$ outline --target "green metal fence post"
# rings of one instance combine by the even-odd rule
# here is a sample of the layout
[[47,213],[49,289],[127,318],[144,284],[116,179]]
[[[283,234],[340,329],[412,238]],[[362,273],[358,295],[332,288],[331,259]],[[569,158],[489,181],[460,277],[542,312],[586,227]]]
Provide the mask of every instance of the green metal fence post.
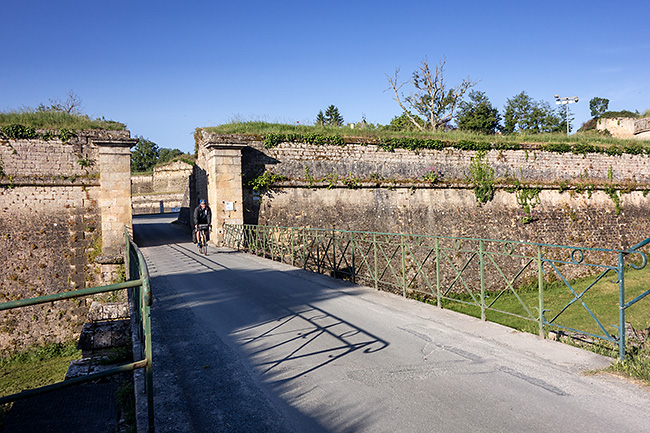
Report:
[[625,323],[625,295],[624,272],[624,257],[622,252],[619,252],[618,257],[618,270],[617,268],[619,287],[619,356],[622,362],[625,358],[625,340],[626,336]]
[[317,229],[316,234],[316,251],[317,269],[317,273],[321,273],[320,251],[320,241],[319,232]]
[[350,241],[352,249],[351,261],[352,263],[352,280],[353,284],[356,284],[356,276],[355,255],[355,249],[354,236],[354,232],[350,232]]
[[403,233],[400,237],[401,256],[402,278],[402,285],[403,297],[406,297],[406,264],[405,251],[404,240],[404,236]]
[[333,228],[332,233],[332,240],[333,260],[333,265],[332,263],[333,269],[332,268],[333,273],[333,277],[336,278],[337,276],[336,271],[337,273],[337,268],[336,247],[336,242],[335,231]]
[[291,265],[294,266],[295,266],[295,231],[292,227],[290,234],[291,232]]
[[538,276],[538,293],[539,323],[539,337],[546,338],[544,320],[544,287],[543,270],[542,251],[542,247],[538,246],[537,258]]
[[302,231],[301,236],[302,234],[302,246],[303,252],[302,257],[303,265],[303,269],[307,269],[307,253],[306,238],[305,233],[306,229],[303,227],[301,231]]
[[442,308],[441,298],[442,294],[441,293],[440,270],[440,258],[439,239],[437,236],[435,239],[436,269],[436,282],[437,304],[438,308]]
[[140,289],[145,296],[149,292],[149,302],[142,302],[143,308],[142,316],[145,340],[144,343],[147,362],[145,369],[146,379],[146,387],[148,407],[148,414],[149,432],[154,433],[154,402],[153,377],[152,354],[151,322],[150,319],[150,303],[151,301],[149,280],[148,278],[143,280],[143,284]]
[[377,291],[378,289],[378,263],[377,250],[377,246],[376,233],[373,232],[373,238],[374,260],[374,273],[373,277],[374,281],[374,286]]
[[125,259],[124,257],[125,262],[124,264],[126,276],[127,281],[130,277],[130,240],[127,227],[125,225],[124,229],[125,241]]
[[483,255],[483,240],[478,241],[478,260],[480,269],[479,270],[481,281],[481,320],[486,320],[485,311],[485,258]]

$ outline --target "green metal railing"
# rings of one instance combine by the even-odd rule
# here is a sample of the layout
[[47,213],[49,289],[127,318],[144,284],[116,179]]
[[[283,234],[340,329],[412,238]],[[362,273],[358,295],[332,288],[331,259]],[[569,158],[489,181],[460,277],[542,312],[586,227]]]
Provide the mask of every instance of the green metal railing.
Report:
[[153,403],[153,386],[150,308],[152,300],[149,276],[145,261],[140,251],[130,237],[129,232],[125,230],[126,253],[125,258],[125,267],[128,271],[128,281],[121,283],[64,292],[33,298],[17,300],[0,304],[0,311],[41,304],[126,289],[131,289],[130,300],[133,304],[132,312],[134,312],[132,319],[138,324],[137,331],[141,350],[137,361],[122,365],[105,371],[67,380],[46,386],[23,391],[19,393],[0,398],[0,404],[8,403],[27,398],[47,392],[64,388],[110,376],[143,368],[145,369],[145,387],[147,398],[149,431],[154,432]]
[[[332,276],[409,296],[424,299],[441,307],[455,302],[485,320],[490,316],[505,315],[534,324],[537,331],[543,338],[549,330],[561,330],[578,333],[618,345],[620,359],[625,358],[625,310],[650,294],[650,289],[626,302],[624,269],[642,269],[647,263],[646,253],[640,250],[650,242],[649,238],[627,250],[575,247],[535,243],[481,239],[322,229],[241,225],[226,225],[224,232],[225,244],[231,247],[321,273],[329,271]],[[611,302],[618,307],[617,325],[610,324],[617,332],[608,332],[600,306],[595,310],[589,306],[594,286],[609,276],[614,276],[619,300]],[[561,287],[562,307],[555,306],[552,311],[544,306],[549,287]],[[568,315],[567,310],[584,316],[589,324],[585,329],[577,329],[570,320],[563,321]],[[579,279],[586,288],[579,289],[575,283]]]

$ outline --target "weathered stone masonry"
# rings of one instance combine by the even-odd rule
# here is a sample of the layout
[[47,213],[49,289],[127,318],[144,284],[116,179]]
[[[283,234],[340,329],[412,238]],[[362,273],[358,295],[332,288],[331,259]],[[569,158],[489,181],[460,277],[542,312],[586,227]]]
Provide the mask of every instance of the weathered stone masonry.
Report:
[[204,139],[199,149],[195,171],[192,180],[195,186],[191,188],[190,201],[190,212],[197,206],[200,199],[207,199],[212,211],[212,223],[211,240],[220,245],[223,241],[223,225],[227,223],[240,224],[244,223],[244,206],[242,178],[242,151],[246,145],[246,141],[238,141],[231,138],[225,142],[219,139],[213,140],[211,135],[203,134]]
[[[513,193],[498,188],[493,200],[479,207],[466,177],[474,152],[454,149],[409,151],[401,149],[389,152],[373,145],[351,144],[340,146],[285,143],[267,150],[262,142],[246,136],[209,134],[203,131],[199,150],[207,155],[209,145],[226,147],[230,144],[241,148],[243,179],[252,179],[267,170],[287,177],[287,181],[278,183],[259,200],[246,185],[243,190],[244,211],[243,216],[246,223],[286,226],[298,226],[488,238],[607,248],[624,248],[650,236],[650,199],[643,190],[650,187],[650,158],[644,155],[563,154],[547,152],[531,147],[525,150],[489,151],[485,158],[498,178],[515,178],[529,185],[542,188],[539,204],[532,211],[533,222],[523,224],[524,212]],[[422,181],[422,175],[433,166],[442,174],[442,180],[432,185]],[[604,188],[616,186],[622,209],[618,214],[615,204]],[[359,179],[359,188],[349,189],[340,180],[347,176]],[[334,183],[321,179],[339,179]],[[621,191],[632,186],[632,191]]]
[[161,166],[155,167],[152,174],[144,175],[135,175],[131,177],[132,205],[134,215],[145,214],[160,213],[161,201],[164,212],[170,212],[172,207],[189,207],[189,178],[193,171],[193,166],[182,161],[175,161]]
[[[0,141],[1,174],[0,179],[0,254],[2,265],[0,269],[0,299],[4,301],[37,296],[112,282],[124,247],[123,226],[131,226],[130,175],[130,147],[135,144],[128,131],[84,131],[67,143],[56,140],[12,140]],[[0,319],[0,350],[18,348],[35,343],[66,340],[78,333],[88,310],[84,302],[69,301],[5,312]]]

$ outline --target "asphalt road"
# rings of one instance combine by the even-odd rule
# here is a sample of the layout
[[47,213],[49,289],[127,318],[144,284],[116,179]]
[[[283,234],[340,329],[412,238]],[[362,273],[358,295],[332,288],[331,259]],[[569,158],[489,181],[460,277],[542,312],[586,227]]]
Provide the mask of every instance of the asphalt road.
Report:
[[604,373],[586,375],[585,371],[606,367],[610,359],[558,343],[375,290],[322,276],[250,255],[211,247],[208,257],[199,255],[187,232],[173,223],[171,216],[147,216],[134,219],[135,236],[146,258],[152,278],[154,301],[152,312],[156,432],[620,432],[650,432],[650,393],[648,389]]

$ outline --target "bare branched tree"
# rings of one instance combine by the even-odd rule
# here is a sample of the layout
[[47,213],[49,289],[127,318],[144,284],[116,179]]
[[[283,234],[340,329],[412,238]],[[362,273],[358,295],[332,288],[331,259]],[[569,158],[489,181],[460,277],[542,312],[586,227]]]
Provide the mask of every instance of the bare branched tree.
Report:
[[73,92],[71,89],[68,93],[68,97],[65,101],[61,101],[59,98],[54,98],[49,100],[51,105],[49,110],[65,112],[69,114],[80,115],[82,114],[82,108],[81,101],[80,97]]
[[[454,111],[466,92],[478,83],[467,78],[453,88],[448,89],[444,79],[444,67],[446,62],[444,58],[435,68],[435,72],[430,69],[426,56],[422,61],[419,69],[413,72],[412,80],[400,83],[398,77],[400,69],[397,67],[393,76],[386,75],[391,88],[395,94],[394,98],[412,123],[420,130],[436,130],[446,125],[453,119]],[[400,92],[403,86],[410,83],[415,89],[407,96]],[[417,117],[423,121],[418,122]]]

